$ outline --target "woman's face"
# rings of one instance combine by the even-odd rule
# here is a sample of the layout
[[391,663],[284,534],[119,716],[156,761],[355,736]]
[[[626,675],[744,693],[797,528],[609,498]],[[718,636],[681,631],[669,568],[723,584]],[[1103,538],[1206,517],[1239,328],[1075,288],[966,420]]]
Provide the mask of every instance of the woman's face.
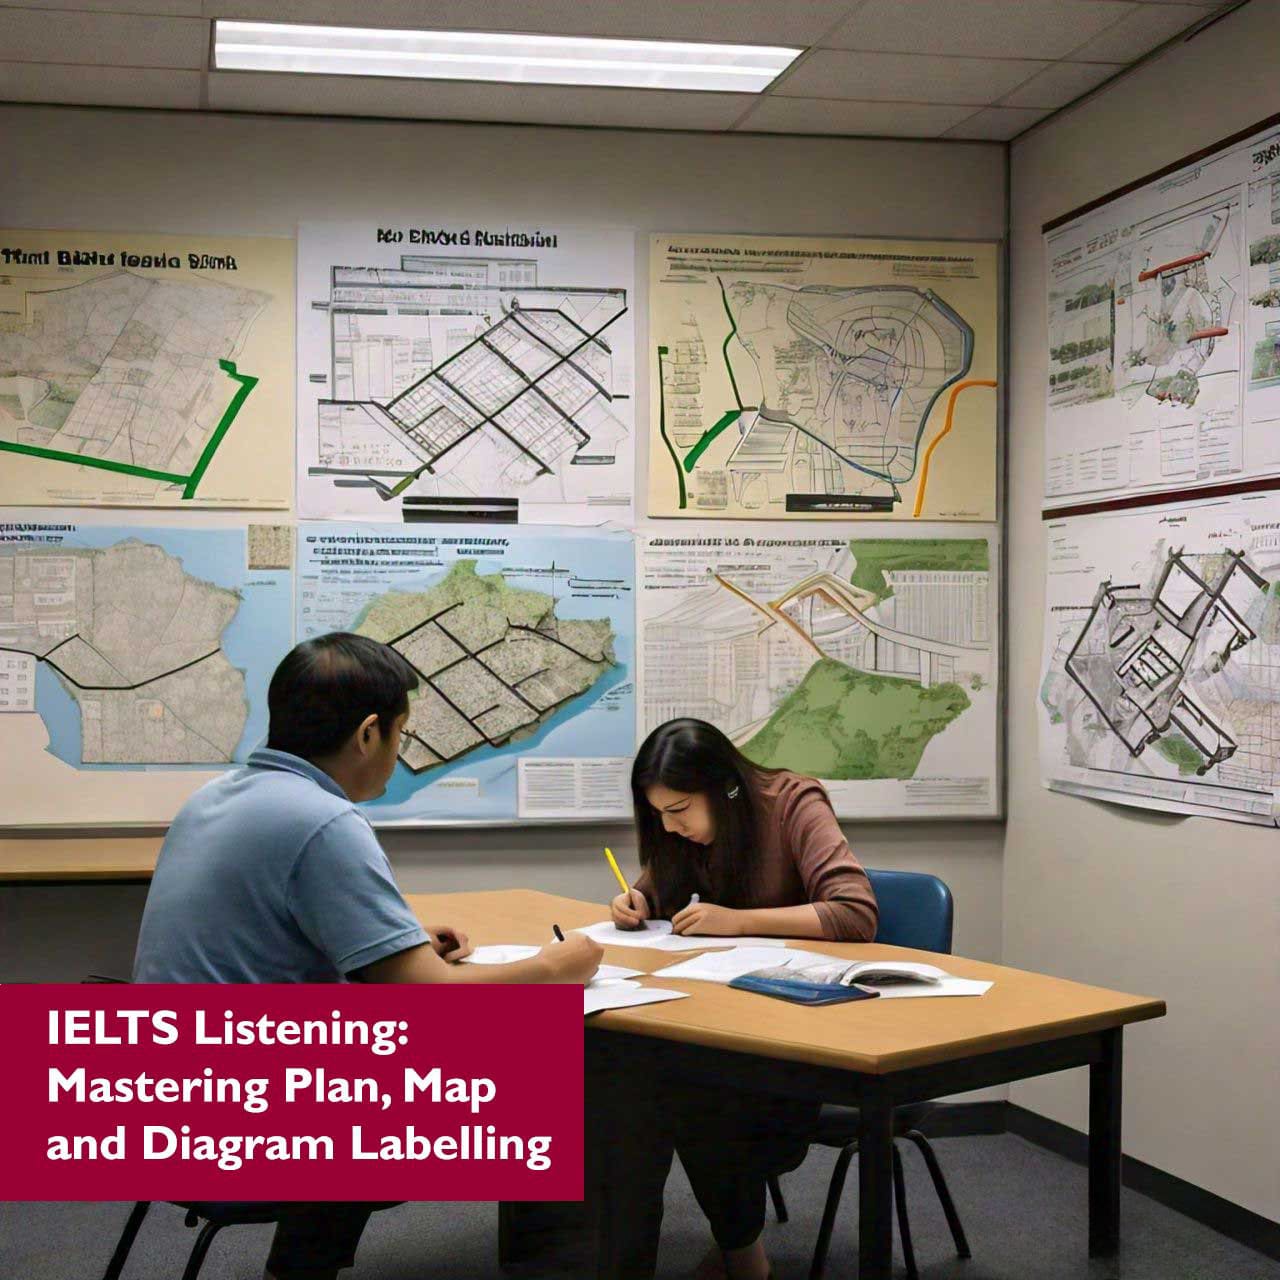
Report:
[[673,790],[661,784],[654,784],[645,789],[646,799],[659,816],[666,831],[702,845],[709,845],[715,837],[715,821],[705,793],[689,793]]

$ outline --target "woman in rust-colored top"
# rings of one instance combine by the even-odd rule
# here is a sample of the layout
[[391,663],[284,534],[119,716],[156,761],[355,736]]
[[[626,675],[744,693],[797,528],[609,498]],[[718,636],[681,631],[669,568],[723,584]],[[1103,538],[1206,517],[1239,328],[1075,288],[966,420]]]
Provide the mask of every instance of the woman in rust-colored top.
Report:
[[[811,778],[752,765],[714,725],[682,718],[657,728],[642,745],[633,766],[632,785],[643,871],[632,890],[610,904],[615,924],[638,929],[646,918],[669,918],[677,934],[726,936],[760,935],[856,942],[875,938],[878,911],[871,885],[843,835],[823,786]],[[770,1272],[762,1241],[767,1176],[796,1167],[804,1157],[818,1105],[781,1096],[753,1094],[668,1078],[632,1082],[633,1121],[650,1127],[631,1159],[628,1210],[633,1216],[633,1265],[655,1250],[661,1193],[672,1151],[678,1151],[695,1194],[710,1223],[715,1244],[698,1270],[702,1277],[728,1276],[732,1280],[764,1280]],[[636,1090],[646,1093],[648,1116],[635,1117]],[[637,1202],[642,1186],[657,1209]],[[655,1128],[670,1134],[667,1144],[655,1138]]]

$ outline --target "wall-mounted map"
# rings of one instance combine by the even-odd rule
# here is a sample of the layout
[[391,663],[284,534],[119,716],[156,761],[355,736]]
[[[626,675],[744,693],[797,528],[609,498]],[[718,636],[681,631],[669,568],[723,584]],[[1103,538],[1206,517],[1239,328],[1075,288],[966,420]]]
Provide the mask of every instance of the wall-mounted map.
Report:
[[653,235],[650,244],[650,385],[649,513],[656,516],[798,518],[866,516],[971,520],[995,519],[997,259],[995,245],[702,235]]

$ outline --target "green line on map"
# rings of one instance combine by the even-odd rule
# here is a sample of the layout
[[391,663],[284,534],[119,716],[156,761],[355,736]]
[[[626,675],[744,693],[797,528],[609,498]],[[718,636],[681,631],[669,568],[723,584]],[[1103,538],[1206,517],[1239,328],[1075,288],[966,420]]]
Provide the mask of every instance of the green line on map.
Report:
[[238,373],[235,363],[219,359],[219,367],[240,384],[190,476],[156,470],[122,462],[12,442],[0,441],[0,451],[4,451],[155,480],[168,484],[184,486],[183,499],[192,498],[213,456],[245,401],[260,379]]
[[711,428],[706,431],[684,457],[683,466],[685,471],[691,473],[701,455],[716,438],[720,434],[741,416],[743,408],[727,411]]
[[730,332],[726,337],[722,348],[722,352],[733,391],[739,410],[744,408],[728,354],[729,343],[737,334],[736,322],[729,307],[727,296],[722,279],[717,276],[717,282],[720,288],[724,308],[730,324]]
[[229,360],[219,359],[219,367],[240,385],[209,440],[186,483],[182,496],[184,500],[192,499],[215,453],[244,403],[259,381],[257,377],[239,373],[235,364]]
[[663,357],[669,354],[667,346],[657,346],[659,381],[660,415],[659,428],[661,437],[671,456],[677,476],[679,496],[678,508],[684,510],[687,506],[686,486],[677,453],[666,432],[665,399],[665,389],[663,363]]

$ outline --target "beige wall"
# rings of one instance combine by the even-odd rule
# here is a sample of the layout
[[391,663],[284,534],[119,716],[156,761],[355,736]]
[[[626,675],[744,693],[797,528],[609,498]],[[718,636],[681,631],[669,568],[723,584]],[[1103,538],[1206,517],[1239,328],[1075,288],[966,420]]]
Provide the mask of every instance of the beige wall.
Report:
[[[291,236],[301,216],[431,220],[459,213],[501,217],[517,207],[523,220],[636,227],[638,254],[649,231],[681,229],[995,239],[1004,235],[1004,149],[995,145],[701,135],[0,107],[0,226],[274,234]],[[392,834],[386,842],[406,891],[420,891],[524,885],[603,900],[611,890],[599,851],[604,841],[634,864],[634,842],[626,829],[575,827]],[[92,969],[127,972],[142,887],[0,887],[0,979],[73,979]],[[997,823],[902,823],[848,827],[853,846],[870,866],[932,870],[950,881],[957,900],[957,949],[987,959],[999,958],[1002,826]],[[645,270],[637,257],[638,335],[643,350]],[[638,378],[638,421],[645,421],[648,379]]]
[[[1014,145],[1012,160],[1012,384],[1009,477],[1009,616],[1022,624],[1009,627],[1009,818],[1005,849],[1004,963],[1168,999],[1169,1017],[1131,1030],[1126,1041],[1125,1152],[1273,1219],[1280,1219],[1280,1096],[1274,1088],[1280,1045],[1280,832],[1203,819],[1180,819],[1051,794],[1039,786],[1035,706],[1039,674],[1044,562],[1040,509],[1046,330],[1042,223],[1280,110],[1276,52],[1280,45],[1280,2],[1255,0],[1250,5]],[[1087,1083],[1079,1072],[1014,1086],[1012,1100],[1080,1129],[1087,1129]]]

